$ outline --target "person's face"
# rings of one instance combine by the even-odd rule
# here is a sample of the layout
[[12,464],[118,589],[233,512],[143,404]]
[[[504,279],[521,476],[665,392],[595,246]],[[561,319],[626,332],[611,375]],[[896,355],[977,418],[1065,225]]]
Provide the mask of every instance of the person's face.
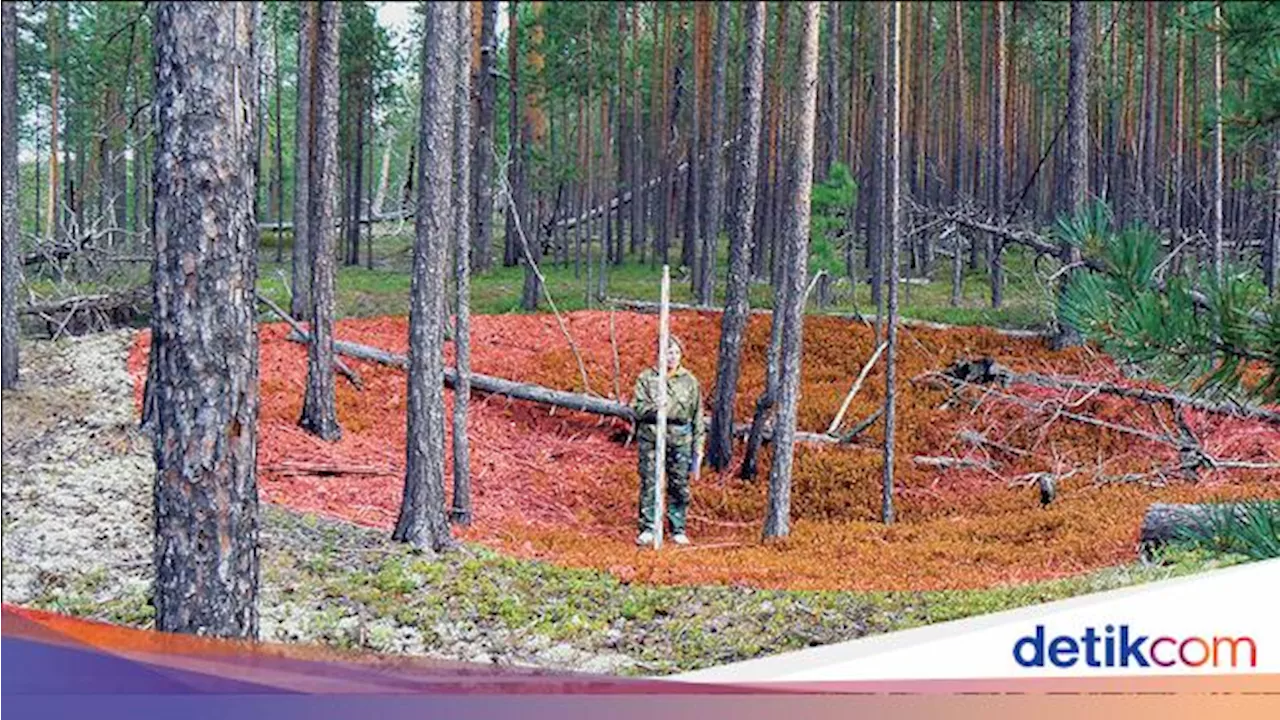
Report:
[[679,368],[682,357],[681,351],[678,345],[670,344],[667,353],[667,368],[669,372]]

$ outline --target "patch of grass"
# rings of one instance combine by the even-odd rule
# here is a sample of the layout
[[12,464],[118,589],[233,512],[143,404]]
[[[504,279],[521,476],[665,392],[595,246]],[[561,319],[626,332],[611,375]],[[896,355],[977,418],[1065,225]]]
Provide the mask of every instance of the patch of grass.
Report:
[[[954,324],[1028,328],[1041,327],[1049,320],[1049,296],[1035,282],[1030,256],[1017,247],[1007,248],[1005,306],[995,311],[989,307],[989,281],[984,270],[964,273],[960,307],[950,307],[950,271],[945,258],[938,256],[932,273],[933,281],[923,285],[903,283],[899,288],[902,316]],[[340,318],[408,314],[412,257],[412,224],[403,235],[377,234],[374,244],[375,267],[339,265],[336,278],[336,308]],[[474,276],[471,285],[473,314],[500,314],[522,312],[520,301],[524,280],[523,266],[503,267],[499,252],[498,263],[487,272]],[[607,296],[656,301],[659,294],[660,266],[629,256],[624,263],[607,268]],[[561,311],[587,309],[587,269],[546,258],[540,266],[547,288]],[[274,263],[273,233],[266,232],[260,254],[259,291],[283,305],[287,303],[290,262],[286,251],[284,263]],[[834,283],[831,303],[823,312],[875,314],[865,270],[860,261],[858,271],[863,280],[852,284],[845,278]],[[672,251],[672,302],[694,303],[690,276],[678,266],[679,247]],[[717,264],[716,299],[722,303],[728,261],[726,241],[721,242]],[[754,283],[750,290],[752,307],[772,307],[772,288],[766,283]],[[598,282],[598,252],[591,272],[593,285]],[[539,308],[547,312],[545,297],[539,297]],[[590,306],[601,307],[593,295]],[[495,247],[501,249],[501,238],[495,238]],[[811,299],[810,309],[816,311],[815,299]]]

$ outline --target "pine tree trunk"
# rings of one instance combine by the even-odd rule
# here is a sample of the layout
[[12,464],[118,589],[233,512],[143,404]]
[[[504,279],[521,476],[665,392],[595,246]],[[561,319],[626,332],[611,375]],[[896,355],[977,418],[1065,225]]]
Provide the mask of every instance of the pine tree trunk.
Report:
[[731,4],[723,1],[717,4],[717,22],[711,84],[711,113],[707,179],[707,194],[704,199],[705,215],[701,224],[704,237],[698,296],[699,304],[713,304],[719,236],[723,216],[724,191],[722,162],[723,154],[726,96],[726,72]]
[[[58,150],[60,99],[60,67],[58,48],[61,23],[58,3],[49,5],[47,25],[49,29],[48,43],[50,62],[50,105],[51,117],[50,130],[49,179],[49,203],[46,213],[46,226],[49,237],[62,239],[62,217],[60,197]],[[69,171],[66,180],[71,181]]]
[[701,42],[704,38],[703,27],[706,23],[707,3],[695,4],[695,28],[692,39],[694,47],[693,62],[685,65],[691,67],[692,102],[689,115],[690,130],[685,153],[687,167],[684,202],[684,233],[681,264],[690,270],[691,295],[698,291],[699,263],[698,251],[702,244],[700,221],[701,207],[701,177],[699,157],[702,143],[702,107],[705,102],[705,89],[702,84],[701,61],[705,56]]
[[1214,4],[1214,104],[1215,111],[1214,134],[1214,153],[1213,168],[1211,237],[1213,257],[1213,271],[1216,278],[1222,280],[1224,272],[1223,223],[1224,173],[1224,141],[1222,117],[1223,109],[1223,90],[1224,64],[1222,44],[1223,23],[1222,18],[1222,6],[1220,0]]
[[497,49],[496,32],[498,0],[484,0],[480,3],[479,62],[472,81],[475,117],[471,180],[473,216],[471,225],[474,268],[475,272],[487,272],[492,265],[493,215],[494,206],[492,173],[494,162],[493,152],[496,97],[496,81],[495,74]]
[[421,94],[419,143],[421,156],[411,289],[406,450],[407,455],[403,499],[393,538],[421,549],[442,550],[452,544],[445,509],[445,428],[444,401],[439,385],[443,372],[443,341],[447,319],[445,308],[446,260],[455,218],[450,205],[453,176],[453,132],[457,66],[451,49],[457,42],[456,22],[466,22],[455,3],[429,3],[423,6],[425,17]]
[[3,76],[2,80],[3,112],[0,171],[2,178],[3,225],[0,231],[3,240],[2,303],[3,316],[0,320],[3,347],[1,352],[0,385],[7,390],[16,387],[18,376],[18,323],[15,304],[19,270],[18,257],[18,157],[17,150],[18,122],[16,51],[17,23],[16,3],[3,3]]
[[803,24],[801,32],[798,123],[788,206],[786,272],[786,300],[781,312],[774,312],[774,323],[783,322],[781,359],[778,378],[778,406],[773,436],[773,453],[770,471],[767,507],[763,533],[765,537],[785,537],[789,532],[790,496],[802,359],[802,342],[810,221],[810,197],[812,188],[817,95],[819,27],[819,3],[810,1],[803,7]]
[[1271,221],[1268,236],[1267,252],[1265,253],[1264,280],[1270,299],[1277,299],[1277,284],[1280,279],[1280,130],[1275,130],[1271,142],[1272,166],[1272,196]]
[[507,37],[508,71],[509,76],[508,91],[509,100],[508,123],[509,148],[507,166],[507,189],[504,240],[504,266],[511,267],[521,262],[520,242],[517,236],[517,217],[524,211],[519,199],[524,150],[520,143],[519,60],[518,56],[520,43],[518,16],[519,12],[516,0],[511,0],[508,9],[509,27]]
[[825,4],[828,29],[826,39],[824,63],[822,96],[822,140],[817,173],[822,180],[827,179],[838,156],[839,105],[837,101],[838,87],[838,71],[840,23],[840,3],[829,0]]
[[744,21],[747,35],[739,116],[739,140],[734,152],[735,161],[732,169],[733,205],[728,217],[730,244],[730,252],[725,304],[719,344],[715,392],[707,453],[709,464],[718,471],[727,468],[732,458],[733,423],[743,338],[749,313],[749,286],[754,207],[756,202],[756,166],[759,156],[763,70],[765,3],[752,2],[746,6]]
[[309,173],[313,130],[311,126],[312,110],[311,91],[315,60],[315,46],[318,20],[316,7],[311,1],[299,4],[300,22],[299,28],[296,126],[295,137],[291,311],[296,319],[305,321],[312,317],[310,252],[308,227],[310,214],[309,205],[310,200]]
[[[1075,216],[1084,211],[1088,187],[1088,19],[1088,5],[1082,0],[1072,0],[1070,8],[1070,31],[1066,159],[1067,171],[1067,192],[1070,213]],[[1059,312],[1059,329],[1052,345],[1057,349],[1082,344],[1080,332],[1066,323]],[[1065,267],[1079,262],[1080,252],[1076,246],[1064,240],[1061,244],[1061,261]],[[1060,282],[1059,299],[1070,281],[1074,271],[1066,270]]]
[[639,14],[638,3],[633,3],[631,9],[631,20],[630,29],[633,67],[632,82],[632,121],[629,135],[626,141],[630,143],[629,155],[630,161],[630,181],[632,196],[630,207],[630,244],[633,255],[640,252],[642,261],[647,233],[644,210],[647,193],[645,188],[644,157],[641,140],[642,117],[641,112],[641,72],[638,60],[639,34]]
[[874,149],[871,172],[872,182],[872,204],[870,210],[871,227],[868,256],[871,276],[871,300],[876,312],[875,331],[878,340],[883,334],[884,291],[885,269],[884,247],[886,240],[885,198],[887,191],[887,172],[886,163],[887,139],[885,121],[890,100],[887,87],[888,59],[889,52],[887,31],[891,24],[886,16],[890,13],[889,0],[885,0],[879,7],[880,19],[876,42],[877,54],[877,63],[875,75],[876,101],[873,118]]
[[155,627],[160,631],[254,638],[258,630],[257,594],[259,578],[257,496],[255,475],[258,408],[258,344],[255,306],[256,244],[254,153],[255,95],[252,84],[233,81],[256,73],[255,40],[256,2],[196,3],[165,2],[156,7],[154,32],[156,121],[154,302],[151,353],[155,357],[154,488]]
[[[994,6],[995,20],[995,52],[992,95],[993,100],[991,124],[992,132],[992,194],[991,209],[998,223],[1003,223],[1006,189],[1005,125],[1006,86],[1005,81],[1007,63],[1005,13],[1004,3],[997,0]],[[990,257],[991,304],[993,308],[1001,308],[1003,300],[1004,271],[1002,261],[1003,239],[991,236],[992,251]]]
[[273,49],[275,92],[275,132],[274,143],[275,163],[276,223],[275,243],[276,247],[275,262],[280,265],[283,261],[283,245],[281,228],[283,224],[284,208],[284,196],[282,123],[283,123],[281,104],[282,100],[282,69],[279,52],[280,46],[280,15],[277,11],[273,24]]
[[470,191],[475,187],[470,181],[470,149],[468,141],[471,136],[472,89],[466,80],[472,77],[469,52],[472,44],[472,24],[466,21],[466,3],[457,3],[459,8],[458,35],[455,49],[456,78],[453,114],[453,179],[451,204],[453,211],[455,310],[454,338],[456,377],[452,418],[453,492],[450,520],[464,527],[472,522],[470,458],[467,422],[470,391],[470,274],[471,222]]
[[325,1],[318,5],[310,96],[312,114],[308,124],[314,142],[308,155],[308,245],[311,276],[311,341],[308,347],[308,373],[300,426],[324,440],[337,440],[341,435],[336,409],[333,353],[335,233],[333,215],[337,201],[338,149],[339,65],[341,12],[339,3]]
[[363,160],[366,141],[365,120],[366,89],[367,81],[363,76],[357,82],[357,87],[352,101],[356,116],[354,143],[350,151],[349,176],[351,180],[351,188],[349,205],[350,217],[347,240],[348,250],[347,265],[359,265],[361,227],[361,200],[364,183]]
[[[900,42],[902,11],[902,3],[894,1],[886,32],[889,37],[890,56],[887,83],[890,98],[885,120],[887,141],[886,183],[885,204],[888,284],[886,309],[887,325],[885,358],[886,388],[883,420],[884,429],[882,491],[882,522],[892,524],[895,519],[893,496],[896,419],[896,353],[897,345],[899,257],[902,233],[899,200],[901,165],[899,136],[901,120],[901,96],[898,90],[901,72],[901,53]],[[996,13],[1003,12],[997,3]]]

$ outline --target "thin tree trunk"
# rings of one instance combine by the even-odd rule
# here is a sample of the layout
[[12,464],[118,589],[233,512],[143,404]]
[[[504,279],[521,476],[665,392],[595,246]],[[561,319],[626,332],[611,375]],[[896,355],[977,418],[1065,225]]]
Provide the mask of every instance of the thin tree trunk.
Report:
[[831,0],[824,3],[828,26],[824,59],[822,98],[822,139],[818,169],[819,177],[824,180],[828,178],[838,156],[839,118],[837,97],[838,91],[838,67],[840,24],[840,3]]
[[17,141],[18,136],[17,69],[17,20],[16,3],[3,3],[3,35],[2,86],[3,106],[0,110],[3,114],[0,171],[2,182],[3,224],[1,229],[3,245],[2,306],[3,315],[0,324],[2,347],[0,351],[0,387],[11,389],[16,387],[19,369],[18,352],[18,323],[16,311],[16,291],[20,269],[18,262],[18,164]]
[[[1084,211],[1088,186],[1088,40],[1088,5],[1082,0],[1072,0],[1070,8],[1070,32],[1066,160],[1069,213],[1076,215]],[[1079,345],[1082,341],[1079,331],[1065,322],[1059,313],[1058,321],[1059,329],[1053,345],[1057,348]],[[1061,263],[1068,268],[1080,261],[1080,249],[1064,239],[1061,244]],[[1075,271],[1069,269],[1063,273],[1060,283],[1059,302]]]
[[453,545],[445,510],[444,474],[445,468],[445,434],[444,399],[438,385],[443,374],[443,339],[447,320],[445,311],[446,259],[455,220],[450,207],[453,176],[453,132],[457,66],[451,49],[457,42],[456,22],[465,22],[455,3],[429,3],[423,6],[426,19],[423,45],[419,143],[423,156],[420,163],[413,268],[411,289],[406,450],[407,455],[403,499],[393,538],[421,549],[441,550]]
[[[1174,143],[1172,203],[1173,207],[1169,218],[1171,248],[1177,248],[1182,234],[1185,167],[1184,132],[1185,36],[1181,28],[1181,22],[1177,22],[1177,49],[1173,115],[1174,115],[1173,139]],[[1174,273],[1180,273],[1182,269],[1182,252],[1178,252],[1173,260]],[[1179,21],[1185,16],[1185,8],[1179,8]]]
[[275,262],[280,265],[283,261],[283,250],[282,231],[284,208],[282,130],[282,69],[279,52],[280,44],[280,14],[277,10],[273,24],[273,52],[275,83],[275,136],[274,140],[275,164],[276,222],[277,227],[275,236],[276,252]]
[[60,64],[58,52],[60,29],[59,5],[55,3],[49,6],[47,23],[49,35],[48,42],[50,62],[50,108],[51,112],[49,170],[49,203],[46,214],[46,226],[49,237],[60,238],[62,232],[60,219],[62,215],[60,197],[58,151],[60,99]]
[[258,339],[255,307],[256,239],[254,156],[255,92],[251,83],[234,83],[234,77],[252,77],[256,70],[255,33],[257,3],[164,3],[155,8],[156,119],[154,308],[151,353],[155,357],[154,488],[155,626],[160,631],[254,638],[258,633],[258,499],[255,474],[258,407]]
[[770,472],[766,515],[763,533],[765,537],[782,537],[789,534],[790,496],[802,359],[802,342],[810,217],[810,198],[813,178],[814,140],[816,119],[819,29],[819,3],[809,2],[804,5],[800,52],[798,131],[793,161],[793,180],[788,201],[787,246],[786,301],[781,313],[774,312],[774,323],[783,322],[781,358],[778,387],[778,407],[773,435],[773,454]]
[[723,1],[717,4],[717,23],[711,85],[711,135],[709,145],[707,195],[703,201],[706,209],[702,227],[704,237],[698,301],[703,304],[713,304],[719,234],[722,223],[724,195],[722,160],[723,155],[726,95],[726,72],[731,4]]
[[[1003,221],[1006,190],[1005,123],[1006,88],[1005,81],[1007,60],[1006,51],[1005,3],[997,0],[993,8],[995,15],[995,51],[992,96],[993,100],[991,124],[993,161],[991,170],[992,178],[992,211],[998,224]],[[1002,261],[1003,241],[993,235],[991,239],[990,270],[991,302],[992,308],[1000,308],[1003,301],[1004,270]]]
[[754,209],[757,194],[756,173],[759,155],[763,70],[765,6],[764,2],[752,2],[746,6],[744,21],[747,35],[739,116],[739,139],[732,171],[733,203],[729,218],[730,252],[724,312],[719,343],[715,393],[708,445],[708,461],[717,471],[727,468],[732,458],[733,418],[739,374],[743,335],[749,312],[750,265]]
[[642,129],[640,66],[638,61],[639,35],[639,3],[633,3],[631,7],[631,22],[630,27],[632,60],[633,64],[632,79],[632,122],[628,139],[630,146],[630,183],[632,190],[630,233],[631,253],[640,252],[642,261],[647,233],[644,208],[646,192],[641,186],[644,181],[644,153],[642,149],[641,127]]
[[298,49],[297,104],[295,139],[291,311],[295,318],[304,321],[312,318],[310,250],[308,245],[309,239],[310,196],[309,173],[313,130],[311,126],[312,110],[311,91],[315,60],[315,47],[318,17],[315,5],[309,1],[299,4],[300,19]]
[[520,42],[518,17],[519,13],[516,0],[511,0],[508,9],[509,24],[507,38],[508,70],[509,78],[508,89],[509,103],[508,120],[509,156],[506,170],[509,189],[506,205],[506,218],[504,236],[504,266],[510,267],[518,263],[521,256],[516,230],[518,213],[523,213],[524,208],[519,199],[521,183],[524,150],[520,143],[519,61],[518,57]]
[[[894,2],[890,24],[890,59],[888,77],[890,101],[886,119],[888,144],[886,211],[886,238],[888,246],[887,331],[885,358],[886,389],[883,419],[884,429],[882,492],[882,522],[892,524],[895,519],[893,496],[896,417],[896,365],[898,302],[898,267],[902,232],[899,202],[901,160],[899,138],[901,114],[901,96],[897,89],[901,73],[901,50],[900,43],[902,12],[902,2]],[[1002,9],[997,5],[996,12],[1001,13]]]
[[1213,169],[1211,233],[1213,258],[1213,271],[1216,279],[1221,281],[1224,274],[1223,224],[1224,164],[1223,158],[1224,142],[1222,115],[1224,111],[1223,94],[1224,62],[1222,44],[1223,23],[1222,18],[1222,5],[1220,1],[1214,3],[1214,107],[1215,116],[1214,125],[1214,165]]
[[308,373],[300,426],[324,440],[337,440],[341,435],[336,409],[333,343],[334,307],[334,207],[337,201],[338,149],[339,63],[341,16],[340,3],[322,2],[318,5],[310,95],[312,114],[307,126],[312,130],[313,145],[309,154],[308,248],[311,273],[311,341],[308,348]]
[[1280,279],[1280,130],[1276,130],[1273,135],[1271,147],[1272,157],[1272,197],[1271,220],[1268,236],[1267,252],[1265,253],[1264,278],[1269,297],[1274,301],[1277,297],[1277,284]]
[[496,35],[498,0],[483,0],[480,4],[479,59],[472,82],[475,116],[471,179],[473,216],[471,227],[474,258],[473,269],[477,272],[486,272],[492,267],[493,215],[494,206],[492,173],[494,162],[493,151],[496,98],[496,82],[495,75],[497,50]]
[[453,211],[455,309],[454,337],[456,376],[452,417],[453,494],[450,518],[454,523],[465,526],[472,522],[470,458],[467,422],[470,388],[470,274],[469,259],[471,244],[470,223],[471,219],[470,196],[473,186],[470,182],[469,149],[471,104],[470,71],[471,65],[469,52],[472,44],[472,24],[466,21],[467,3],[458,3],[457,41],[454,49],[456,71],[453,116],[453,178],[451,203]]
[[871,300],[876,312],[875,331],[877,342],[883,335],[884,290],[885,268],[884,247],[886,239],[885,199],[887,191],[887,170],[886,163],[887,139],[885,123],[889,101],[887,78],[889,59],[889,52],[887,31],[890,27],[889,14],[889,0],[885,0],[879,8],[881,20],[877,34],[876,103],[873,119],[874,147],[872,166],[872,182],[873,192],[871,212],[871,234],[869,252],[871,279]]

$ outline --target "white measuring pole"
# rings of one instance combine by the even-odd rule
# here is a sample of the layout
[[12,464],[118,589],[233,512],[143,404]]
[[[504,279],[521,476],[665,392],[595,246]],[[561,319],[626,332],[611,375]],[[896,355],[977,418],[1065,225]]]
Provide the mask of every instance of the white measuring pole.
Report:
[[664,496],[666,477],[667,376],[668,370],[667,364],[669,340],[669,303],[670,285],[669,266],[663,265],[660,299],[659,328],[657,411],[655,453],[655,477],[654,500],[655,515],[654,532],[654,550],[661,548],[664,529]]

